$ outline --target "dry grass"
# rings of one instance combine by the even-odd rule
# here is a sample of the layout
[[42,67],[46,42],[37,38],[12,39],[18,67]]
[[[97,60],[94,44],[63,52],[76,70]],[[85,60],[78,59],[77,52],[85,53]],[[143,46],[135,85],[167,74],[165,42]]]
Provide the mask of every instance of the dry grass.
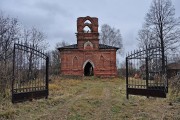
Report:
[[9,97],[0,100],[0,120],[6,119],[31,120],[60,120],[58,119],[66,120],[64,119],[71,120],[111,120],[132,119],[136,120],[153,119],[163,120],[170,119],[168,120],[176,119],[180,119],[180,97],[176,97],[172,94],[169,93],[167,99],[157,98],[149,98],[138,96],[130,96],[129,100],[126,99],[125,81],[120,79],[106,79],[94,78],[76,79],[68,78],[70,79],[58,78],[53,78],[49,85],[50,94],[48,99],[33,100],[32,102],[27,101],[27,102],[15,104],[12,104]]

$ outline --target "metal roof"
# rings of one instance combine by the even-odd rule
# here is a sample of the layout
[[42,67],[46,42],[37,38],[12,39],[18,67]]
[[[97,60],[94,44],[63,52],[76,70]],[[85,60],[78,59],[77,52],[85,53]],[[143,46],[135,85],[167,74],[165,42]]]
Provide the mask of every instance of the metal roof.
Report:
[[171,63],[167,65],[167,69],[173,69],[180,70],[180,63]]
[[117,47],[111,46],[103,44],[99,44],[99,48],[102,49],[120,49]]
[[78,44],[73,44],[71,45],[66,46],[62,47],[57,48],[59,49],[74,49],[78,48],[77,45]]
[[[103,44],[99,44],[99,49],[120,49],[117,47],[111,46]],[[70,45],[62,47],[57,48],[58,50],[63,49],[77,49],[78,48],[77,44],[73,44],[71,45]]]

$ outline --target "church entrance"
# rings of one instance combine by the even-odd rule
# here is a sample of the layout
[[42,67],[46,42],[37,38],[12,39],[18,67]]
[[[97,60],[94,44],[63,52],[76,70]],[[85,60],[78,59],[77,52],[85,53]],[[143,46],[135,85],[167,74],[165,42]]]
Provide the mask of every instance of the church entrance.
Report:
[[91,63],[89,62],[87,62],[84,68],[84,76],[93,76],[94,75],[93,71],[93,67]]

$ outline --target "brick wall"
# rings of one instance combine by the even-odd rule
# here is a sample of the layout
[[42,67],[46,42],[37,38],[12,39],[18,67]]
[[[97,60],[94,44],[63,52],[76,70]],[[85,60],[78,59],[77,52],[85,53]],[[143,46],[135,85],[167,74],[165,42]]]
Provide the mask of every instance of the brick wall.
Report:
[[84,68],[83,68],[86,63],[86,61],[90,61],[94,66],[94,75],[97,76],[102,76],[106,77],[113,76],[117,76],[116,59],[116,50],[88,50],[84,51],[80,50],[65,50],[61,52],[60,58],[62,63],[61,66],[61,74],[66,75],[76,75],[83,76],[84,74]]

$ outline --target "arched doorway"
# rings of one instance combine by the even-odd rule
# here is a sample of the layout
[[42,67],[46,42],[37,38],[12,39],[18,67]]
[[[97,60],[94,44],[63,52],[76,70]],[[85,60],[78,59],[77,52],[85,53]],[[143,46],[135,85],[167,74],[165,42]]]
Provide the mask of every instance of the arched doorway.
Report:
[[84,76],[93,76],[94,75],[93,68],[92,64],[89,62],[87,62],[84,68]]

